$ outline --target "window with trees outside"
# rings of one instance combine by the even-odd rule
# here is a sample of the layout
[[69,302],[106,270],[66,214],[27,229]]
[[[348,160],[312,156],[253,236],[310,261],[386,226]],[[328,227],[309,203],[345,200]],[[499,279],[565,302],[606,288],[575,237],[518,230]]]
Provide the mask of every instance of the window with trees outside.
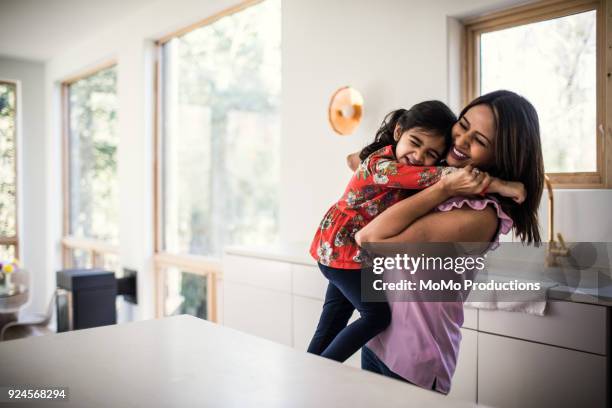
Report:
[[63,242],[65,267],[99,267],[116,270],[118,261],[118,206],[117,151],[119,142],[117,130],[117,74],[116,65],[102,67],[93,72],[65,82],[63,86],[64,108],[64,235]]
[[19,248],[17,229],[17,158],[16,154],[17,140],[16,136],[17,110],[17,90],[16,83],[0,81],[0,260],[11,260],[18,256]]
[[485,93],[499,89],[508,89],[526,97],[538,111],[546,172],[557,187],[605,187],[611,180],[606,181],[605,144],[606,113],[605,108],[605,46],[604,1],[551,1],[521,7],[468,22],[467,31],[468,71],[466,101]]
[[279,190],[281,63],[280,45],[281,29],[280,0],[267,0],[247,3],[212,17],[197,25],[159,41],[158,106],[157,165],[156,224],[156,263],[158,267],[159,314],[190,313],[214,320],[214,281],[220,270],[220,260],[224,246],[269,244],[277,239]]

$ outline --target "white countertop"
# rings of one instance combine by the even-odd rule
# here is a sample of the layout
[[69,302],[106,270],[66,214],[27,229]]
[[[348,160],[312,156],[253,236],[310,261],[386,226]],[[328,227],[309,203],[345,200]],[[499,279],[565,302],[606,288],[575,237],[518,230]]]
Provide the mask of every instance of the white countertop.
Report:
[[[598,287],[592,271],[575,271],[579,275],[574,278],[577,284],[570,286],[561,284],[553,287],[548,291],[548,295],[549,299],[591,304],[609,307],[612,306],[612,285]],[[309,249],[310,243],[303,243],[281,244],[264,247],[250,246],[231,246],[225,248],[225,254],[257,258],[298,264],[310,266],[317,266],[316,261],[309,255]],[[503,275],[505,271],[499,269],[499,265],[490,267],[491,272],[495,273],[499,272]],[[536,264],[532,264],[528,269],[538,268]],[[502,269],[512,270],[505,265]],[[559,277],[558,282],[564,282]]]
[[[451,400],[440,394],[338,363],[193,317],[184,315],[155,320],[137,322],[4,342],[0,343],[0,385],[68,386],[70,400],[59,404],[63,407],[123,407],[248,406],[361,407],[392,406],[439,407],[472,406]],[[42,402],[39,406],[47,406],[49,402]],[[18,406],[32,406],[22,403]]]
[[225,254],[233,255],[246,256],[258,258],[299,264],[311,266],[317,266],[316,262],[309,253],[310,243],[301,243],[279,244],[264,247],[260,246],[229,246],[224,248]]

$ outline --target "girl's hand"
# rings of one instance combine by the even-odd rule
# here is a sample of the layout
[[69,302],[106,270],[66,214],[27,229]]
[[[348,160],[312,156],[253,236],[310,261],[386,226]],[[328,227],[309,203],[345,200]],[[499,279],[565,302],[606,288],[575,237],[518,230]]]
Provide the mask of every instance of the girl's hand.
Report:
[[518,182],[506,181],[494,178],[489,187],[487,191],[493,193],[497,193],[505,197],[511,198],[514,201],[519,204],[523,203],[526,198],[526,190],[522,182]]
[[359,154],[357,151],[356,153],[352,153],[348,155],[346,159],[347,165],[353,172],[357,169],[360,163]]
[[463,195],[464,196],[480,194],[482,192],[488,187],[491,182],[491,178],[488,174],[469,165],[452,173],[441,179],[439,183],[447,192],[451,196]]

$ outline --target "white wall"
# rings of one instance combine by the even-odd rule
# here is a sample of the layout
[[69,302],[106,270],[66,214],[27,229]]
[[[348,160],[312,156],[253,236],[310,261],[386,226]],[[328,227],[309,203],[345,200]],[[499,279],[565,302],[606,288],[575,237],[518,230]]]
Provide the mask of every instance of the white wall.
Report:
[[[282,55],[283,95],[282,105],[281,188],[281,236],[284,241],[309,241],[325,209],[340,196],[349,177],[344,161],[346,154],[362,147],[372,136],[384,114],[393,108],[409,106],[421,100],[435,98],[456,103],[458,85],[456,72],[449,71],[449,65],[457,69],[457,64],[448,59],[458,55],[456,49],[448,48],[448,27],[457,27],[450,17],[461,17],[515,2],[504,0],[440,0],[425,2],[414,0],[334,0],[284,0],[283,4]],[[120,242],[122,263],[139,271],[139,306],[134,318],[149,318],[153,316],[152,239],[152,79],[153,39],[233,5],[235,1],[160,0],[132,15],[127,16],[105,31],[81,40],[46,64],[46,89],[47,129],[45,166],[47,187],[46,238],[45,265],[49,265],[44,277],[50,290],[55,280],[50,272],[60,267],[59,240],[61,236],[60,161],[59,84],[61,80],[107,59],[114,58],[118,60],[119,113]],[[606,208],[612,201],[610,190],[601,192],[563,192],[556,211],[564,221],[558,228],[570,241],[576,238],[612,240],[612,230]],[[363,93],[365,101],[364,121],[354,136],[343,137],[333,134],[328,125],[326,111],[329,98],[335,89],[348,83]],[[580,222],[569,221],[581,216]]]
[[[289,241],[305,241],[310,240],[320,219],[329,206],[340,197],[350,176],[344,160],[346,155],[361,148],[371,140],[385,114],[396,108],[405,107],[426,99],[438,99],[456,104],[459,85],[456,81],[449,87],[449,78],[458,78],[449,74],[449,56],[460,56],[453,47],[449,51],[447,30],[449,23],[453,29],[457,24],[448,18],[468,15],[509,2],[478,0],[440,0],[427,2],[399,0],[371,1],[366,0],[344,1],[311,0],[307,1],[285,1],[283,11],[283,122],[281,220],[282,236]],[[347,137],[334,135],[328,124],[326,110],[330,96],[335,89],[348,84],[359,90],[364,96],[364,120],[355,134]],[[459,64],[452,63],[456,70]]]
[[0,57],[0,79],[17,82],[17,110],[18,114],[17,135],[18,188],[20,259],[23,265],[31,274],[31,302],[23,310],[23,314],[45,309],[50,293],[38,278],[49,273],[42,255],[45,251],[45,182],[44,167],[40,165],[44,160],[45,135],[44,130],[45,117],[44,106],[44,63],[19,60]]
[[[281,219],[282,238],[291,241],[309,241],[326,209],[341,196],[350,176],[344,160],[346,154],[357,150],[371,140],[385,113],[398,107],[406,107],[425,99],[442,99],[458,112],[459,78],[457,24],[456,19],[498,7],[507,7],[511,1],[440,0],[427,2],[399,0],[372,1],[362,0],[348,2],[344,1],[305,0],[283,2],[283,121]],[[612,190],[559,190],[555,192],[556,204],[555,228],[569,241],[612,241],[612,217],[608,214],[612,203]],[[334,134],[328,124],[325,110],[334,89],[347,84],[354,86],[365,96],[364,120],[355,134],[347,137]],[[547,235],[545,195],[541,212],[543,238]]]

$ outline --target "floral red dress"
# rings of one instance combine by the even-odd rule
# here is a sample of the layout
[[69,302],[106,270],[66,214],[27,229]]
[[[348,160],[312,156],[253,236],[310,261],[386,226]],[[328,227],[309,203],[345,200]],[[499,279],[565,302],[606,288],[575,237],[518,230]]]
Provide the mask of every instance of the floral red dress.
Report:
[[341,199],[328,210],[318,228],[310,248],[310,254],[321,264],[336,268],[347,269],[361,269],[360,249],[354,239],[355,234],[379,214],[395,203],[408,196],[407,190],[423,189],[437,182],[443,175],[455,168],[432,166],[412,166],[398,162],[394,155],[393,146],[389,145],[371,154],[362,161],[350,181]]

